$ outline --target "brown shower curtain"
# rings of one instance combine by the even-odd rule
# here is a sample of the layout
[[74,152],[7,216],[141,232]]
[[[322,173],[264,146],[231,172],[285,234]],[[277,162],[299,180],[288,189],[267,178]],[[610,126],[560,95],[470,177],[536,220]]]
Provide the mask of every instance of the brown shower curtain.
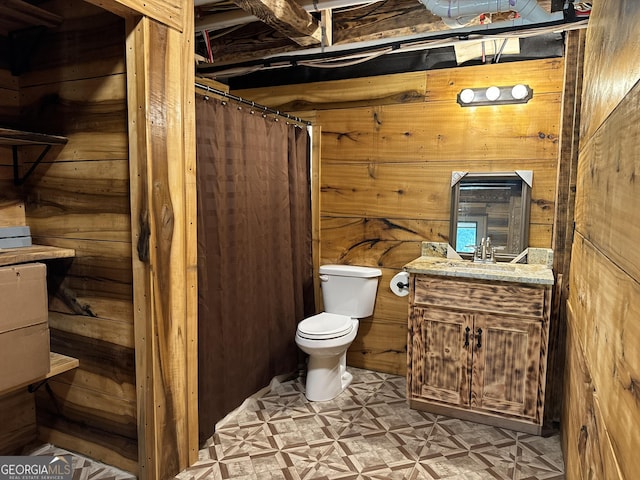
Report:
[[198,207],[199,348],[199,426],[201,443],[213,433],[215,423],[241,404],[246,398],[267,385],[274,376],[295,371],[298,367],[298,351],[294,341],[297,322],[314,312],[311,245],[311,229],[309,167],[309,139],[306,129],[265,117],[246,106],[196,94]]

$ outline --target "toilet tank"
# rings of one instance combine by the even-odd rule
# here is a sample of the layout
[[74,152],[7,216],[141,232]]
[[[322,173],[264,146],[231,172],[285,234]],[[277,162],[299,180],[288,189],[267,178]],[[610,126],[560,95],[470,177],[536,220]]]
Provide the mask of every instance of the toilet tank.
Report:
[[364,318],[372,315],[373,313],[377,290],[378,280],[382,273],[380,269],[368,267],[345,265],[322,265],[319,269],[324,307],[325,312],[349,316],[353,318]]

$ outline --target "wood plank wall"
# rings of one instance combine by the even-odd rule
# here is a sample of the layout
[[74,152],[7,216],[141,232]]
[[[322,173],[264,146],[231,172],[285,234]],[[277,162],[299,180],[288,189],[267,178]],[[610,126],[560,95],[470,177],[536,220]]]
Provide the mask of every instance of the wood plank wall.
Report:
[[[420,241],[449,241],[450,179],[452,171],[508,171],[524,169],[534,170],[532,198],[530,246],[551,248],[554,216],[563,78],[563,58],[504,64],[488,65],[310,84],[239,90],[231,93],[313,120],[322,130],[320,177],[319,263],[339,263],[382,267],[383,272],[373,317],[361,322],[359,332],[348,353],[348,363],[354,366],[403,375],[406,371],[407,298],[394,296],[389,289],[389,281],[406,263],[420,255]],[[463,108],[456,103],[456,95],[462,88],[513,84],[525,81],[534,89],[534,97],[527,105]]]
[[[24,447],[36,441],[37,437],[34,396],[24,389],[0,396],[0,451],[0,455],[18,455],[22,453]],[[12,153],[10,147],[3,146],[0,150],[0,227],[25,225],[25,212],[24,203],[20,194],[13,186],[13,180]],[[16,125],[19,114],[19,93],[18,78],[11,75],[7,69],[0,69],[0,125]]]
[[[77,249],[75,259],[49,262],[51,348],[57,351],[80,359],[80,368],[49,380],[50,391],[42,387],[37,393],[37,421],[39,438],[135,473],[138,465],[131,252],[131,219],[130,214],[124,20],[95,6],[77,0],[44,2],[41,7],[64,17],[63,25],[47,33],[45,39],[31,59],[31,70],[19,77],[20,121],[23,128],[68,136],[68,145],[51,150],[23,188],[16,190],[26,205],[26,220],[37,243]],[[21,161],[28,166],[39,149],[28,147],[21,150]],[[3,94],[2,108],[12,105]],[[7,150],[2,152],[1,163],[7,162]]]
[[640,212],[637,207],[640,196],[640,184],[636,178],[640,165],[640,152],[637,147],[640,137],[640,64],[637,60],[638,38],[640,34],[640,4],[633,0],[603,0],[594,4],[586,37],[584,77],[575,211],[576,221],[572,253],[568,313],[568,336],[562,433],[567,479],[601,478],[605,479],[636,478],[640,463],[637,453],[640,443],[637,427],[640,423],[640,407],[638,383],[640,378],[640,351],[637,340],[640,333],[640,253],[635,245],[640,234]]
[[[19,193],[13,186],[12,180],[13,176],[12,152],[10,146],[2,145],[0,149],[0,226],[17,226],[24,225],[25,220],[24,203]],[[13,76],[8,69],[0,68],[0,125],[10,128],[17,126],[19,122],[19,91],[18,78]]]

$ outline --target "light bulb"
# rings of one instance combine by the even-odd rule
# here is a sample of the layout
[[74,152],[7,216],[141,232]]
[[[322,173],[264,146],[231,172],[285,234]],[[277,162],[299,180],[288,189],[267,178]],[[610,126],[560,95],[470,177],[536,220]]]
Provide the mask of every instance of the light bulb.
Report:
[[497,86],[492,86],[486,89],[486,98],[491,101],[494,101],[498,99],[500,95],[500,90]]
[[511,92],[513,97],[513,98],[517,100],[521,100],[525,98],[528,94],[528,90],[526,86],[522,84],[518,84],[514,86],[513,87]]
[[471,103],[473,100],[475,95],[473,90],[471,89],[463,89],[460,93],[460,101],[466,104]]

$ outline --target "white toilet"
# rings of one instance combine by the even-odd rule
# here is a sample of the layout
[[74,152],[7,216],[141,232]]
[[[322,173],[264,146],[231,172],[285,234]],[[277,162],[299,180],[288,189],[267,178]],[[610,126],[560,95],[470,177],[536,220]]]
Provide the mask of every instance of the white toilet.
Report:
[[372,315],[376,297],[378,280],[382,273],[380,269],[375,268],[345,265],[324,265],[319,268],[325,312],[304,319],[298,325],[295,340],[300,349],[309,355],[305,396],[312,401],[328,401],[339,395],[351,382],[352,376],[346,369],[346,351],[356,336],[360,318],[365,318]]

